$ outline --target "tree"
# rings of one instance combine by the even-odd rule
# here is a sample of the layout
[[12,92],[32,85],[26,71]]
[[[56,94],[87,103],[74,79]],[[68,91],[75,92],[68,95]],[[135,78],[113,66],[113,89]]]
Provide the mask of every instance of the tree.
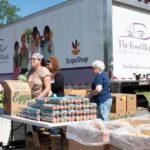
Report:
[[13,5],[9,4],[8,0],[0,0],[0,26],[6,24],[13,22],[13,21],[18,19],[21,17],[16,14],[16,12],[20,10],[20,9]]

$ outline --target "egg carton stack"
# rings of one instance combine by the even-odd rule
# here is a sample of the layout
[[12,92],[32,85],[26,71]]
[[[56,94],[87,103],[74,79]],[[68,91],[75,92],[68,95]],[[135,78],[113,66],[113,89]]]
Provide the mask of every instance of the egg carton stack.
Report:
[[70,96],[66,97],[54,97],[40,98],[36,98],[35,101],[32,101],[28,103],[28,107],[21,108],[20,113],[19,115],[22,117],[34,120],[40,120],[54,123],[63,122],[82,121],[87,120],[91,120],[96,119],[96,113],[97,113],[96,109],[97,105],[95,103],[91,103],[89,102],[89,98],[77,97],[73,96]]
[[21,108],[19,116],[30,119],[39,121],[41,118],[40,113],[40,109],[31,107],[23,107],[25,108]]
[[55,97],[41,98],[37,98],[36,101],[37,104],[35,105],[40,105],[41,107],[41,120],[54,123],[63,122],[80,121],[87,120],[91,120],[96,119],[96,112],[97,114],[96,107],[97,107],[95,103],[90,103],[88,98],[79,97],[75,97],[69,96],[71,97]]

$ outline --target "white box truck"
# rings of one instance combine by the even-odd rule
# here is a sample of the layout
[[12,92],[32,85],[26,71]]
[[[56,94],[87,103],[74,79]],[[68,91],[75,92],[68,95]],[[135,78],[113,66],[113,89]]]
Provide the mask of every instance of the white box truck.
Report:
[[[149,18],[150,12],[145,8],[150,6],[143,3],[133,0],[131,6],[128,1],[124,2],[120,0],[70,0],[60,4],[49,8],[23,18],[17,21],[0,28],[0,80],[11,78],[13,73],[13,63],[14,45],[15,41],[18,41],[21,47],[21,35],[28,29],[32,29],[36,26],[42,38],[45,26],[49,26],[49,27],[53,34],[51,36],[52,50],[51,48],[52,54],[58,58],[60,65],[60,67],[65,77],[65,84],[90,84],[93,79],[93,75],[91,67],[91,63],[96,59],[100,59],[104,61],[106,66],[106,71],[110,76],[112,92],[128,92],[132,93],[134,89],[149,90],[150,60],[149,58],[150,54],[150,23]],[[27,45],[30,51],[31,41]],[[40,53],[42,50],[40,46]],[[141,3],[143,7],[140,7]],[[50,54],[45,56],[52,55]]]

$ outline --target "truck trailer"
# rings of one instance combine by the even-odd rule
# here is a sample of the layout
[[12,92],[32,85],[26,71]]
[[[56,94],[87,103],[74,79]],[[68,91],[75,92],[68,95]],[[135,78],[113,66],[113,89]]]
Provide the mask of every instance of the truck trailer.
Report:
[[132,0],[123,1],[125,0],[69,0],[57,5],[46,9],[22,18],[7,25],[0,27],[0,80],[9,79],[13,79],[13,65],[14,45],[17,40],[21,48],[21,36],[25,33],[28,37],[26,44],[29,50],[29,57],[31,57],[32,32],[34,27],[37,27],[40,37],[40,43],[38,51],[42,53],[42,45],[44,32],[44,28],[48,26],[51,34],[50,38],[51,50],[45,53],[45,57],[52,56],[56,56],[59,61],[61,70],[65,78],[65,85],[70,86],[81,85],[90,86],[94,76],[93,74],[91,65],[93,61],[99,59],[105,62],[106,68],[105,70],[109,75],[111,83],[111,92],[119,92],[134,93],[134,91],[144,91],[150,89],[150,58],[149,60],[150,52],[150,24],[149,20],[150,12],[150,6],[142,1]]

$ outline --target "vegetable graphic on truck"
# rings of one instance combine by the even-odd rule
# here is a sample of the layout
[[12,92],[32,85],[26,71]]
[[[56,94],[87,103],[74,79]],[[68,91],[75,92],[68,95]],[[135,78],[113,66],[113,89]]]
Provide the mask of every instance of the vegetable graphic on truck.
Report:
[[72,46],[73,50],[72,48],[72,52],[74,55],[78,55],[80,52],[79,46],[80,44],[76,38],[75,42],[72,41]]

